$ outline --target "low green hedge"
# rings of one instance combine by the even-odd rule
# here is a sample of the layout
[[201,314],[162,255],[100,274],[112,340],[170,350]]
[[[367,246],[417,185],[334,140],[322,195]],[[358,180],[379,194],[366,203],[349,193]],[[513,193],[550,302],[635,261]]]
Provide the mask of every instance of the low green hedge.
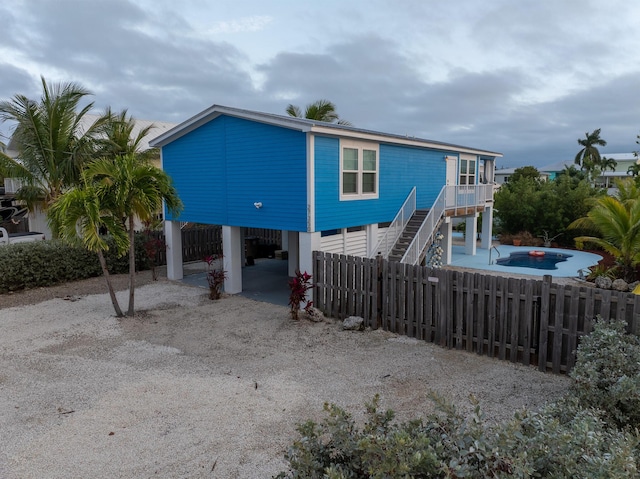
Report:
[[[51,286],[56,284],[98,276],[102,274],[97,254],[88,251],[81,247],[72,246],[56,240],[33,242],[0,246],[0,294],[30,288]],[[118,258],[114,252],[114,247],[104,253],[110,272],[114,274],[127,273],[129,267],[128,254]],[[136,270],[149,269],[149,262],[145,253],[143,235],[139,234],[136,237]]]

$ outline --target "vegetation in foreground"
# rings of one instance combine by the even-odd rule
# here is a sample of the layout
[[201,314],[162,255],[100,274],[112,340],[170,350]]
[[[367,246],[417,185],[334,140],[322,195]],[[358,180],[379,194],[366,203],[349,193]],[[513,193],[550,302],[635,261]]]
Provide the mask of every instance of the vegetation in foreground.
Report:
[[582,338],[578,351],[576,366],[570,374],[573,382],[566,396],[536,412],[524,410],[518,412],[506,423],[491,425],[485,418],[477,401],[473,415],[464,417],[442,398],[433,394],[437,412],[425,418],[396,424],[393,411],[380,411],[378,396],[366,406],[367,418],[360,427],[349,413],[335,405],[324,405],[327,416],[321,424],[310,421],[298,426],[298,437],[285,455],[290,467],[278,475],[277,479],[452,478],[484,479],[489,478],[631,478],[640,475],[640,338],[625,333],[625,323],[598,320],[591,334]]

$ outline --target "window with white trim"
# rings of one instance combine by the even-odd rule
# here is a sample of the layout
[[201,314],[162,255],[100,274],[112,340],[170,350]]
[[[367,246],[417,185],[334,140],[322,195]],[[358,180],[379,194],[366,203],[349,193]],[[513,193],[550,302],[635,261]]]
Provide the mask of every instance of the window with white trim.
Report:
[[378,144],[373,143],[349,141],[341,141],[340,160],[340,200],[378,198],[379,174],[379,148]]
[[476,159],[468,159],[460,158],[460,166],[459,185],[476,185]]

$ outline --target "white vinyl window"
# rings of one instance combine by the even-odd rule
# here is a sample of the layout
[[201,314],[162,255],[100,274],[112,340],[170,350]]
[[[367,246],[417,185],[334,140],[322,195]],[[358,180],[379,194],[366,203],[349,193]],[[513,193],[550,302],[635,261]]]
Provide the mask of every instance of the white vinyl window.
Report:
[[340,200],[378,198],[379,172],[379,148],[377,144],[373,143],[341,141],[340,168]]
[[460,158],[460,164],[459,185],[476,185],[476,160],[472,159],[468,159]]

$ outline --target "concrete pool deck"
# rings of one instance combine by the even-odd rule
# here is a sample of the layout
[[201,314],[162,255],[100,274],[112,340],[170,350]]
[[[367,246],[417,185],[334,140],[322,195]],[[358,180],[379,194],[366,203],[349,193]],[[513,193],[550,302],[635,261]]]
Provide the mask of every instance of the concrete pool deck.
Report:
[[[489,250],[477,248],[475,256],[464,254],[464,246],[453,244],[452,249],[452,261],[450,267],[468,268],[482,270],[494,274],[535,276],[541,278],[545,275],[561,278],[579,278],[579,270],[584,270],[596,264],[603,258],[599,255],[582,251],[554,248],[504,245],[496,244],[492,247],[490,256]],[[497,258],[507,258],[513,252],[527,252],[533,250],[554,253],[562,253],[572,255],[567,260],[556,264],[556,269],[546,270],[523,267],[504,266],[496,264]]]

